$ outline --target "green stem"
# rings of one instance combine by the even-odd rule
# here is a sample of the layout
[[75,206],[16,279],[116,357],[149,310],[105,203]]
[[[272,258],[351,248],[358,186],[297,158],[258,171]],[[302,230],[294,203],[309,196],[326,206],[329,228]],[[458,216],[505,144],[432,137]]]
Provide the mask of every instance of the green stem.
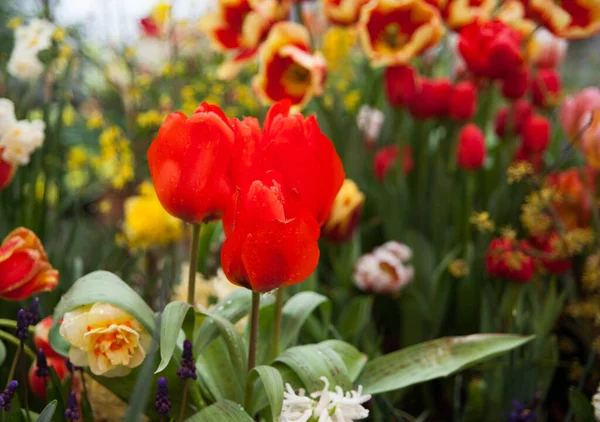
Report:
[[[1,319],[0,317],[0,326],[2,326],[16,329],[18,323],[14,320],[8,319]],[[35,334],[35,327],[33,326],[29,326],[28,329],[31,334]]]
[[7,387],[14,378],[14,376],[16,369],[17,364],[19,359],[20,354],[17,350],[17,353],[15,353],[8,376],[6,387]]
[[471,230],[470,217],[473,211],[473,202],[475,190],[475,175],[471,172],[466,172],[465,203],[465,208],[463,217],[464,231],[464,235],[463,244],[465,247],[469,244],[471,236]]
[[181,422],[184,420],[186,403],[187,394],[188,386],[188,379],[186,379],[184,383],[184,386],[182,394],[182,401],[179,414],[178,421]]
[[250,375],[251,370],[255,367],[258,335],[259,310],[260,300],[260,293],[256,292],[252,292],[252,306],[251,311],[250,332],[248,358],[248,366],[247,364],[248,373],[246,376],[246,386],[244,408],[249,414],[251,411],[253,388],[253,384]]
[[20,351],[21,359],[20,357],[21,363],[21,373],[23,385],[23,390],[25,410],[27,421],[31,422],[31,418],[29,410],[28,399],[28,389],[27,385],[28,377],[27,370],[25,362],[25,347],[24,342],[21,342],[21,347]]
[[189,304],[195,307],[195,283],[197,264],[198,247],[201,225],[202,224],[194,224],[193,227],[192,243],[191,248],[190,262],[188,282],[188,294],[187,299]]
[[284,287],[282,286],[276,290],[275,296],[276,294],[275,303],[275,309],[271,345],[271,360],[273,360],[279,355],[280,349],[280,342],[282,323],[282,311],[284,299]]
[[[3,339],[17,346],[21,346],[21,341],[16,337],[1,330],[0,331],[0,339]],[[23,344],[24,350],[24,351],[31,359],[35,361],[37,357],[35,353],[27,346]]]

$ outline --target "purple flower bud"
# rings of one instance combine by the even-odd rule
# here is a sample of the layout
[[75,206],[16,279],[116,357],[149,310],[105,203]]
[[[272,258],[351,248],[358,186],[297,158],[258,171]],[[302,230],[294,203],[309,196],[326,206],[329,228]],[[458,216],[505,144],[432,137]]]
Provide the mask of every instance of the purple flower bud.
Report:
[[36,296],[33,300],[26,313],[28,320],[28,325],[35,325],[40,321],[39,308],[39,300]]
[[83,368],[79,366],[74,365],[69,358],[66,358],[65,363],[65,365],[69,372],[73,373],[71,372],[82,370]]
[[22,309],[20,309],[17,314],[17,326],[15,332],[16,337],[23,341],[27,340],[29,338],[28,325],[29,327],[27,312]]
[[171,409],[172,405],[169,395],[167,384],[167,380],[162,377],[158,379],[158,384],[155,401],[155,408],[158,414],[163,415],[168,415]]
[[48,366],[46,357],[44,353],[43,349],[39,348],[37,354],[36,366],[35,375],[38,377],[44,378],[49,376],[49,368]]
[[80,419],[80,417],[77,405],[77,400],[76,396],[74,392],[71,392],[68,399],[67,409],[65,411],[65,416],[69,422],[75,421]]
[[513,410],[509,416],[509,422],[531,422],[537,420],[537,415],[530,407],[523,404],[517,400],[513,400]]
[[9,411],[12,398],[14,395],[19,384],[16,380],[12,380],[6,388],[0,395],[0,397],[2,400],[2,409],[5,411]]
[[190,341],[186,339],[183,344],[183,348],[182,359],[180,363],[180,367],[177,371],[177,375],[183,380],[192,379],[197,380],[196,369],[194,362],[192,351],[192,345]]

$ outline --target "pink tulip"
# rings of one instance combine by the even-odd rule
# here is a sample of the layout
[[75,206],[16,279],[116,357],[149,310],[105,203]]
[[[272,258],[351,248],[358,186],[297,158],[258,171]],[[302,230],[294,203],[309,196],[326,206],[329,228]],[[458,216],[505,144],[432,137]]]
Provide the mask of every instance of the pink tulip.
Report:
[[573,141],[579,133],[590,121],[590,112],[600,109],[600,89],[596,87],[589,87],[582,90],[574,96],[567,97],[561,107],[560,114],[560,121],[568,137]]

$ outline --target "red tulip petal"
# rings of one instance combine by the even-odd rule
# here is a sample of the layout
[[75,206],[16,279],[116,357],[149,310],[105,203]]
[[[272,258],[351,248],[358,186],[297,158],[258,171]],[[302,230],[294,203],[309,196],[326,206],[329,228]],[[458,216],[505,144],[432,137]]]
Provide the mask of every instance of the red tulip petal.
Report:
[[0,295],[3,295],[20,287],[25,284],[36,275],[40,268],[40,252],[29,249],[15,251],[7,260],[0,261]]
[[59,278],[59,272],[51,268],[47,270],[40,272],[31,280],[17,289],[0,293],[1,297],[7,300],[18,301],[26,299],[32,295],[41,292],[54,290],[58,284]]

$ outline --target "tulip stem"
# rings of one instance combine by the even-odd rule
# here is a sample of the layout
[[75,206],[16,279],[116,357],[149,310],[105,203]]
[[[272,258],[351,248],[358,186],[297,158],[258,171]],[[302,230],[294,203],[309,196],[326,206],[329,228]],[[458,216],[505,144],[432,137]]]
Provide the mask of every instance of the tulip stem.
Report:
[[[16,337],[1,330],[0,331],[0,339],[3,339],[19,347],[21,345],[21,341],[17,338]],[[27,346],[23,344],[25,354],[31,359],[35,361],[37,358],[36,354]]]
[[279,355],[280,351],[280,342],[282,323],[282,311],[284,299],[284,287],[282,286],[276,290],[275,296],[275,310],[271,343],[271,360],[273,360]]
[[186,402],[188,387],[188,379],[186,379],[184,383],[184,385],[182,395],[182,401],[178,419],[178,422],[182,422],[184,419],[185,414]]
[[188,282],[188,293],[187,300],[190,305],[195,306],[195,284],[197,265],[197,261],[199,238],[200,234],[201,224],[194,224],[193,227],[192,243],[191,248],[190,262]]
[[31,418],[29,410],[28,401],[28,382],[27,371],[25,361],[25,345],[23,341],[21,341],[20,348],[21,371],[23,386],[23,390],[25,410],[27,421],[31,422]]
[[256,292],[252,292],[252,306],[251,310],[250,333],[249,343],[248,360],[246,380],[245,403],[244,408],[249,414],[251,411],[253,388],[253,384],[251,380],[250,373],[255,366],[256,361],[256,357],[258,334],[259,310],[260,300],[260,293]]

